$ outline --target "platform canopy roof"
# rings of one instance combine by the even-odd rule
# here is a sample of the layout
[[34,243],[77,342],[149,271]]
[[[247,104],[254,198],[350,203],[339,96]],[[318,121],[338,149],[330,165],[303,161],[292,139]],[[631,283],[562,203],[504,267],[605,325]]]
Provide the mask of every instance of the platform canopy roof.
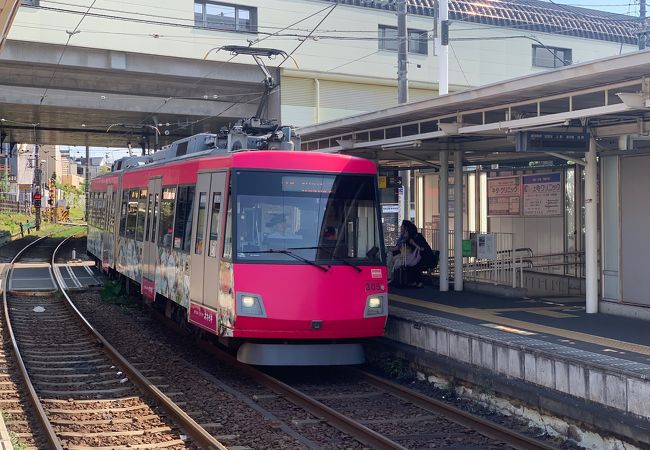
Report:
[[546,130],[573,132],[589,132],[597,136],[602,149],[616,146],[618,136],[624,134],[646,134],[647,123],[650,119],[650,79],[645,79],[650,72],[650,49],[549,71],[381,110],[301,128],[302,149],[348,153],[376,160],[385,164],[408,165],[431,165],[438,161],[440,150],[464,150],[469,164],[506,159],[531,159],[535,154],[515,152],[515,140],[519,131]]

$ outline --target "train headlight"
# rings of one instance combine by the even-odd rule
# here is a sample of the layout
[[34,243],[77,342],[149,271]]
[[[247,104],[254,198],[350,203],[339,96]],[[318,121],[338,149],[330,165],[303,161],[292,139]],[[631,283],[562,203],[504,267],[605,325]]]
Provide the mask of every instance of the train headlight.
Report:
[[258,317],[266,317],[266,314],[263,302],[261,296],[257,294],[238,292],[236,296],[237,310],[237,315],[241,316]]
[[243,295],[242,298],[242,306],[246,308],[253,308],[255,305],[257,300],[256,297],[255,297],[248,295]]
[[365,310],[364,313],[364,318],[385,315],[387,314],[387,293],[381,293],[379,294],[374,294],[367,297]]

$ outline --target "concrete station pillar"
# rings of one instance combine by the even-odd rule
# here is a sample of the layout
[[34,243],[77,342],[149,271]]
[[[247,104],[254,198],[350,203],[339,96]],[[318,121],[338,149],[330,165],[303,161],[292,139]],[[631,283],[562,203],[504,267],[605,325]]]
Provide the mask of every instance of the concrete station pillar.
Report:
[[586,313],[598,313],[598,256],[597,233],[597,170],[596,141],[594,137],[590,137],[589,150],[586,155],[585,180],[585,262],[586,284]]
[[463,155],[463,151],[456,151],[454,154],[454,291],[463,291],[463,262],[462,251],[463,229],[463,169],[462,165]]
[[440,155],[439,184],[439,215],[440,219],[439,224],[438,248],[440,253],[439,258],[439,290],[445,292],[449,290],[449,277],[448,222],[449,217],[448,212],[448,195],[449,153],[443,150]]

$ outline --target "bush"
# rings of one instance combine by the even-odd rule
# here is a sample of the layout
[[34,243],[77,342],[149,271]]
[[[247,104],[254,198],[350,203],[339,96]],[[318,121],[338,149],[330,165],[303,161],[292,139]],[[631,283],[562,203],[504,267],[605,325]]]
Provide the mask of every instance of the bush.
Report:
[[122,283],[118,281],[114,281],[108,280],[104,285],[100,291],[100,296],[104,302],[117,304],[121,304],[126,303],[126,298]]

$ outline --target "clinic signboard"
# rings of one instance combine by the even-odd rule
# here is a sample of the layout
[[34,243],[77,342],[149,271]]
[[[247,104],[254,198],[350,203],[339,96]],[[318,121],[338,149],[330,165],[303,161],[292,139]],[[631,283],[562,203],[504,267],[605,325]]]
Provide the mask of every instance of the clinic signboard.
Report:
[[540,217],[559,216],[563,214],[562,181],[561,173],[557,173],[551,173],[528,175],[522,175],[523,193],[523,215],[527,217]]
[[507,177],[498,177],[488,178],[487,183],[487,194],[488,216],[517,216],[521,215],[521,176],[509,176]]

